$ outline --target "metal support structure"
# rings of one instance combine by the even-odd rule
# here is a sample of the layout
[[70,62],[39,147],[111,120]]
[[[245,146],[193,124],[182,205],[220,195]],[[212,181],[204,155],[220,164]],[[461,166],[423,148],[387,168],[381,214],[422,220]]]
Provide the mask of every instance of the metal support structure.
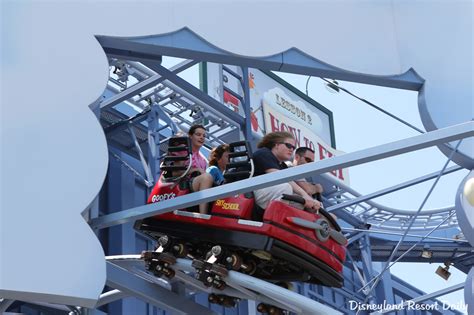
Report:
[[245,119],[245,123],[243,128],[245,139],[250,142],[252,146],[252,150],[256,150],[255,142],[253,138],[251,119],[250,97],[249,80],[249,75],[247,67],[242,67],[242,81],[240,81],[242,85],[244,95],[242,104],[244,109]]
[[[387,188],[378,191],[373,193],[358,197],[346,202],[327,207],[326,210],[329,211],[333,211],[344,208],[364,202],[373,199],[377,198],[382,196],[402,189],[407,188],[420,183],[433,179],[439,176],[440,172],[438,171],[406,182]],[[448,168],[441,173],[441,175],[446,175],[464,168],[456,165]]]
[[133,86],[127,89],[122,92],[115,95],[103,102],[102,102],[100,106],[101,110],[104,110],[110,107],[112,107],[122,102],[127,100],[133,96],[138,94],[151,88],[157,85],[165,79],[159,75],[155,75],[145,80],[140,82]]
[[111,287],[139,298],[162,309],[172,310],[175,314],[210,315],[215,313],[208,309],[183,297],[179,296],[172,292],[154,283],[152,283],[132,274],[125,270],[110,262],[107,262],[107,285]]
[[[250,276],[236,272],[231,270],[225,278],[226,282],[233,288],[238,288],[244,292],[256,296],[257,300],[265,296],[276,304],[278,303],[287,308],[302,314],[328,314],[335,315],[340,314],[339,312],[321,304],[293,292],[259,279],[254,278]],[[183,259],[178,259],[177,267],[186,271],[193,271],[191,265],[191,261]]]
[[122,299],[130,296],[130,295],[119,290],[115,289],[114,289],[112,290],[111,290],[101,294],[99,298],[95,307],[96,308],[106,305],[114,301]]
[[353,258],[349,251],[347,253],[346,251],[346,256],[348,259],[348,260],[352,266],[353,269],[362,285],[364,286],[367,282],[366,278],[361,274],[359,268]]
[[6,299],[2,299],[0,302],[0,314],[1,314],[7,310],[15,301],[14,300]]
[[[407,223],[410,222],[415,211],[407,209],[396,209],[381,205],[373,201],[367,201],[362,204],[362,202],[340,209],[332,210],[332,212],[345,221],[357,228],[364,229],[368,228],[363,223],[369,223],[372,227],[376,227],[387,230],[394,230],[399,231],[405,228]],[[418,230],[425,231],[436,225],[441,221],[445,221],[445,225],[440,228],[450,227],[457,223],[454,217],[451,221],[447,221],[443,220],[455,211],[454,207],[445,207],[447,208],[425,210],[417,216],[417,219],[412,226],[412,230]],[[335,191],[327,193],[323,201],[330,207],[350,201],[363,196],[348,186],[339,181],[337,182],[331,179],[331,175],[321,173],[320,177],[338,187]],[[358,221],[354,221],[354,217]]]
[[[128,209],[134,207],[139,196],[134,174],[120,164],[113,161],[109,166],[110,173],[104,186],[104,194],[105,202],[109,205],[108,213],[122,209]],[[138,241],[135,236],[136,234],[133,229],[133,223],[130,222],[123,225],[112,227],[106,231],[103,231],[107,236],[105,245],[106,249],[105,253],[109,255],[138,252],[145,248],[137,247]],[[136,301],[132,299],[126,299],[107,304],[107,312],[113,314],[131,314],[136,312],[138,306]],[[120,290],[125,293],[130,293],[121,289],[121,287],[112,287]],[[139,197],[145,198],[145,194]],[[120,195],[115,193],[120,191]]]
[[353,243],[357,241],[361,238],[365,236],[368,230],[362,229],[349,229],[345,228],[347,229],[342,229],[343,232],[348,231],[358,231],[356,232],[351,234],[348,238],[348,246]]
[[175,133],[179,131],[179,129],[177,125],[164,111],[161,107],[162,105],[157,104],[153,104],[151,111],[156,111],[157,115],[158,118],[164,121],[171,130]]
[[474,250],[470,253],[466,253],[452,259],[453,266],[465,273],[468,274],[471,268],[474,268]]
[[91,225],[94,229],[103,228],[136,220],[171,211],[178,208],[186,208],[195,205],[238,193],[243,193],[297,179],[325,173],[334,169],[347,167],[365,163],[392,156],[425,148],[433,145],[467,137],[474,135],[474,122],[467,122],[398,141],[334,157],[317,162],[307,164],[236,182],[175,198],[159,204],[150,204],[111,214],[92,220]]
[[[149,112],[149,108],[144,108],[142,112],[137,113],[136,115],[117,122],[103,129],[107,137],[109,137],[115,135],[115,134],[120,132],[126,130],[128,126],[134,126],[142,122],[146,119],[147,116],[146,116]],[[137,103],[130,101],[126,101],[129,102],[134,105]]]
[[147,161],[146,160],[142,150],[139,144],[133,128],[129,126],[129,131],[136,150],[139,155],[142,166],[146,177],[148,182],[152,184],[154,184],[154,179],[152,175],[150,167]]
[[154,185],[150,182],[148,182],[148,180],[141,175],[134,167],[130,165],[125,161],[118,155],[116,153],[112,152],[109,149],[109,153],[119,162],[129,170],[138,178],[143,182],[143,184],[149,187],[151,187]]
[[[425,81],[412,69],[401,75],[393,76],[385,76],[369,75],[342,70],[336,67],[327,64],[295,48],[292,48],[281,53],[266,57],[259,58],[243,56],[236,56],[213,45],[186,27],[175,32],[151,37],[119,38],[104,36],[96,36],[106,53],[130,59],[145,60],[159,60],[163,54],[181,58],[200,60],[224,64],[243,66],[266,70],[272,70],[349,81],[381,86],[399,88],[419,91]],[[178,47],[175,43],[180,43]]]
[[[454,285],[441,290],[424,295],[405,302],[404,305],[408,305],[410,303],[418,303],[433,299],[442,296],[455,292],[464,288],[465,284],[466,283],[460,283],[455,285]],[[385,313],[387,312],[382,312]]]
[[[378,302],[383,304],[384,300],[387,304],[391,304],[391,305],[395,304],[394,293],[393,295],[392,286],[393,278],[391,274],[390,273],[386,273],[382,275],[381,280],[378,284],[375,289],[375,294]],[[380,262],[377,264],[373,264],[374,269],[377,267],[381,268],[383,267]]]
[[[366,230],[347,228],[342,228],[343,233],[344,232],[359,232],[353,236],[354,237],[348,239],[348,244],[352,243],[357,239],[361,237],[366,233],[373,234],[391,235],[396,236],[403,236],[403,234],[399,233],[381,230],[373,230],[375,229]],[[412,234],[408,234],[405,236],[412,238],[416,238],[427,239],[447,241],[455,243],[468,243],[468,241],[463,239],[452,239],[440,237],[434,237],[423,235]]]
[[[373,290],[376,286],[380,277],[396,263],[402,259],[405,256],[413,249],[419,244],[427,237],[434,232],[437,228],[436,226],[434,229],[433,229],[419,240],[408,249],[403,252],[396,260],[392,262],[392,260],[395,256],[399,247],[402,242],[398,241],[390,255],[389,259],[388,259],[386,264],[382,271],[375,277],[366,284],[361,290],[366,289],[364,288],[373,282],[374,283],[369,290]],[[402,234],[402,238],[403,240],[406,236],[406,232],[403,236]]]
[[376,278],[373,284],[370,288],[370,292],[375,288],[380,280],[380,276],[394,264],[390,264],[393,258],[397,252],[399,247],[405,238],[409,231],[418,214],[420,213],[431,194],[443,173],[446,169],[452,157],[458,148],[462,141],[461,138],[456,146],[455,150],[453,150],[450,156],[447,160],[429,191],[422,202],[418,210],[410,222],[402,237],[397,244],[395,248],[389,258],[384,268],[381,273]]
[[[133,96],[138,94],[151,88],[157,85],[162,82],[165,78],[158,74],[150,77],[123,91],[106,100],[100,104],[100,109],[103,110],[116,105],[122,102],[127,100]],[[185,61],[185,64],[180,64],[169,70],[173,73],[178,73],[190,67],[197,62],[190,60],[192,61]]]
[[202,93],[202,91],[192,85],[169,70],[164,67],[160,65],[153,65],[147,64],[151,67],[161,75],[167,80],[184,90],[188,92],[199,104],[217,116],[227,121],[229,118],[239,126],[243,126],[242,125],[244,121],[243,117],[224,106],[213,98],[206,94]]
[[[363,282],[366,284],[368,280],[373,277],[372,260],[371,253],[370,238],[368,234],[366,234],[358,240],[361,256],[361,262],[365,281]],[[362,289],[362,292],[366,295],[366,299],[372,302],[375,300],[370,291]],[[367,285],[365,285],[361,288],[363,288]]]
[[[159,126],[159,119],[161,115],[158,106],[153,106],[147,118],[148,126],[148,160],[150,167],[152,177],[154,181],[158,180],[160,172],[159,168],[160,162],[160,150],[159,146],[160,140],[160,135],[158,130]],[[162,115],[168,117],[168,116],[164,114]]]

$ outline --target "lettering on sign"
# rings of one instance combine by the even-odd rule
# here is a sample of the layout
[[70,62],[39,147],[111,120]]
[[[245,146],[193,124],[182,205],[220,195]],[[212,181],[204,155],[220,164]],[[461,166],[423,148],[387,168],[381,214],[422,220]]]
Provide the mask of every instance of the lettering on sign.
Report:
[[[316,160],[321,160],[326,159],[341,153],[328,145],[318,136],[303,124],[301,124],[295,120],[290,119],[279,112],[274,110],[275,109],[265,103],[263,104],[266,132],[285,131],[289,132],[295,137],[296,147],[308,147],[315,151],[315,156]],[[349,185],[348,169],[336,169],[329,173],[341,180],[345,183]]]
[[276,103],[286,110],[290,112],[303,121],[309,124],[310,125],[312,125],[312,120],[310,115],[306,115],[308,114],[298,106],[276,93],[275,92]]

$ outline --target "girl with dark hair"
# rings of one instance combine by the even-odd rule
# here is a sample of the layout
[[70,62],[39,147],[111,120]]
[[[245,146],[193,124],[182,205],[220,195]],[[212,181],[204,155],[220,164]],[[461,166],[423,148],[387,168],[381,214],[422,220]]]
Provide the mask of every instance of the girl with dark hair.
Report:
[[223,173],[226,167],[229,162],[229,144],[222,144],[212,150],[210,154],[209,166],[205,171],[210,174],[213,178],[214,185],[220,185],[224,183]]
[[[197,172],[201,174],[193,178],[192,178],[190,186],[192,192],[196,192],[212,187],[214,182],[213,178],[210,174],[206,173],[207,164],[207,160],[204,156],[200,151],[201,147],[204,145],[206,137],[206,128],[202,125],[193,125],[189,130],[188,135],[191,141],[192,151],[192,168],[190,172],[191,174]],[[204,203],[199,205],[199,212],[202,214],[206,214],[208,211],[208,203]]]
[[207,160],[204,156],[200,151],[205,142],[206,136],[206,128],[202,125],[192,125],[188,132],[188,135],[191,141],[193,158],[192,159],[192,167],[203,170],[200,172],[203,173],[207,167]]

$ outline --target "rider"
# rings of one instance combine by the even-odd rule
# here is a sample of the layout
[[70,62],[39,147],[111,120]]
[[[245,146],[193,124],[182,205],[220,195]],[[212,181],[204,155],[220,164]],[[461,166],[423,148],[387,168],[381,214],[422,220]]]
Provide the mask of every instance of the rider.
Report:
[[[287,168],[286,164],[282,162],[291,160],[295,148],[295,140],[292,134],[288,132],[273,132],[264,136],[258,146],[259,149],[254,153],[253,158],[255,166],[255,176],[257,176]],[[290,182],[255,190],[254,194],[257,205],[264,209],[266,208],[271,200],[280,199],[283,194],[297,194],[303,197],[305,201],[304,207],[316,212],[321,206],[320,202],[314,199],[303,189],[293,181]]]
[[[315,152],[311,148],[305,147],[300,147],[296,149],[294,157],[292,164],[294,166],[302,165],[308,163],[314,162],[315,156]],[[321,184],[314,184],[307,181],[305,178],[295,180],[296,183],[302,188],[311,196],[316,194],[320,194],[323,192],[323,188]]]
[[[188,135],[191,141],[192,151],[192,157],[190,174],[198,173],[201,174],[191,179],[190,187],[192,192],[196,192],[212,187],[214,182],[213,178],[210,174],[206,173],[207,164],[207,160],[204,156],[200,151],[201,147],[204,145],[206,136],[206,128],[202,125],[192,125],[188,132]],[[204,203],[199,205],[199,211],[202,215],[208,213],[208,204]]]
[[209,166],[205,171],[210,174],[213,178],[214,186],[220,185],[224,183],[224,179],[223,172],[225,171],[226,167],[229,162],[229,144],[222,144],[213,149],[210,154]]

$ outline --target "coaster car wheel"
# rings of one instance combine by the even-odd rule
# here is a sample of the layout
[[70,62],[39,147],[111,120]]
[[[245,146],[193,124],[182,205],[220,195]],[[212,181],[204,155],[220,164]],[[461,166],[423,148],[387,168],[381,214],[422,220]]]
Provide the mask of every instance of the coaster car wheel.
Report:
[[316,225],[320,225],[321,227],[320,229],[316,229],[315,232],[317,237],[320,241],[325,242],[329,239],[330,235],[330,227],[329,223],[326,219],[321,218],[316,221]]

